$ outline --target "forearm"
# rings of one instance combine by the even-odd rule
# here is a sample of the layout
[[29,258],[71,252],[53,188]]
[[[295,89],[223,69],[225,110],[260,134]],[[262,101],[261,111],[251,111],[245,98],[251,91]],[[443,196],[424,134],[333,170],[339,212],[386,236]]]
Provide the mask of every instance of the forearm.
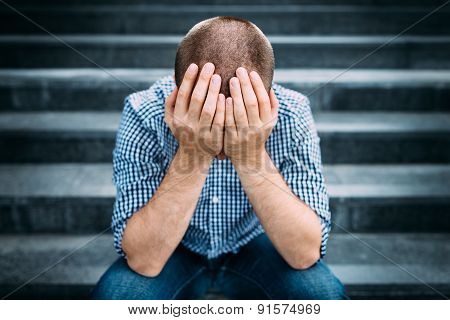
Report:
[[304,269],[315,263],[320,258],[321,232],[321,226],[317,215],[306,204],[293,194],[273,163],[268,154],[264,151],[259,160],[259,165],[255,168],[251,168],[237,164],[235,166],[244,189],[250,201],[268,236],[278,251],[289,265],[297,269]]
[[129,266],[137,272],[149,276],[156,276],[162,269],[169,258],[184,236],[197,204],[198,199],[206,178],[211,159],[195,160],[191,156],[179,149],[172,162],[161,184],[149,202],[129,219],[123,235],[122,246],[127,258]]

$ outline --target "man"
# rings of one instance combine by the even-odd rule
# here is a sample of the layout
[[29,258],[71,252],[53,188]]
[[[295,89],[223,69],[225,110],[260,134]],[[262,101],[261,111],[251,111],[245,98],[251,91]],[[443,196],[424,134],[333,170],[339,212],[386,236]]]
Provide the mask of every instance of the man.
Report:
[[175,83],[172,77],[163,78],[147,90],[133,94],[126,99],[114,153],[114,181],[118,190],[112,222],[116,248],[121,256],[102,277],[93,293],[95,299],[189,299],[202,297],[210,287],[218,287],[228,298],[245,299],[337,299],[345,297],[343,286],[321,259],[324,255],[330,227],[330,215],[327,196],[321,169],[319,142],[307,97],[272,83],[274,64],[272,47],[262,32],[250,22],[232,17],[217,17],[200,23],[190,30],[178,48],[175,66]]

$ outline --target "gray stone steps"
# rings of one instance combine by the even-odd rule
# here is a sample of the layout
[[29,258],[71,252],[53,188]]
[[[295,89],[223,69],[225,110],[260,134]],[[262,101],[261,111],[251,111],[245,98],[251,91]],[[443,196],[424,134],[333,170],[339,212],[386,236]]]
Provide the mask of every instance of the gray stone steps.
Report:
[[[276,69],[275,74],[275,81],[289,88],[300,91],[309,97],[314,111],[324,110],[381,111],[450,111],[450,70],[386,70],[366,69],[356,70],[334,69]],[[73,110],[108,111],[123,109],[123,98],[132,92],[147,88],[159,78],[173,73],[172,69],[111,69],[103,70],[96,68],[92,69],[0,69],[0,111],[23,110],[35,111],[40,110],[68,111]]]
[[[180,5],[184,4],[199,5],[282,5],[339,5],[363,5],[386,6],[391,6],[395,5],[408,7],[409,6],[424,6],[424,0],[90,0],[88,4],[113,5],[137,4],[142,5],[154,4],[161,5]],[[39,0],[39,4],[53,5],[57,7],[60,6],[64,7],[68,5],[86,5],[86,0],[66,0],[63,4],[58,0]],[[8,2],[13,5],[36,5],[36,0],[14,0]],[[426,0],[426,6],[438,6],[442,4],[442,0]]]
[[[197,22],[215,16],[239,16],[254,22],[267,34],[303,34],[307,35],[318,34],[359,34],[366,35],[397,34],[409,27],[432,11],[436,7],[425,2],[420,6],[393,5],[389,6],[345,5],[301,5],[295,4],[281,5],[274,0],[272,4],[239,5],[179,4],[175,6],[158,4],[123,5],[104,5],[85,3],[78,5],[54,5],[46,6],[40,5],[17,6],[19,11],[47,30],[59,34],[101,33],[130,34],[140,33],[145,34],[184,34]],[[42,29],[29,22],[12,10],[0,7],[0,19],[4,22],[0,34],[26,34],[45,33]],[[408,34],[449,34],[450,12],[449,8],[443,8],[409,30]]]
[[[431,113],[335,112],[317,112],[316,123],[321,139],[322,156],[324,163],[429,163],[446,163],[450,161],[450,113]],[[9,151],[0,154],[0,162],[5,163],[19,162],[24,163],[37,162],[41,163],[52,162],[110,162],[121,112],[15,112],[13,113],[0,113],[0,149]],[[337,153],[336,150],[346,151]]]
[[[450,262],[450,234],[406,234],[402,233],[368,234],[332,234],[329,242],[328,253],[325,259],[331,268],[347,287],[347,292],[353,299],[376,298],[442,298],[450,294],[450,274],[447,267]],[[83,236],[53,235],[0,235],[0,295],[3,297],[33,277],[35,279],[7,298],[26,298],[43,299],[47,298],[66,299],[87,298],[90,290],[105,270],[117,257],[112,247],[112,237],[108,235],[96,236],[92,234]],[[70,256],[58,263],[62,258],[70,254]]]
[[[91,68],[99,65],[105,68],[151,68],[172,67],[174,62],[176,47],[182,37],[177,35],[58,35],[58,40],[49,35],[0,35],[0,68]],[[275,35],[269,37],[273,45],[278,68],[349,68],[440,69],[450,68],[450,61],[448,53],[450,49],[450,36],[404,36],[396,38],[392,36],[295,36]]]
[[[341,233],[345,230],[353,232],[448,232],[450,228],[450,165],[324,165],[324,173],[329,192],[333,221],[338,225],[334,227],[334,232]],[[57,233],[76,234],[94,232],[99,232],[110,225],[112,209],[115,196],[115,189],[112,183],[112,164],[2,164],[0,170],[0,233]]]

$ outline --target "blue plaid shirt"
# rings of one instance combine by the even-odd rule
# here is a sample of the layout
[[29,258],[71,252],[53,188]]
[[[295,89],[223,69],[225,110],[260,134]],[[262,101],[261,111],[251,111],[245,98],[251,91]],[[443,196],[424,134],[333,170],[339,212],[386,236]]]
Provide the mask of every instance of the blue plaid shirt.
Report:
[[[132,94],[125,99],[125,104],[116,140],[116,145],[113,155],[113,180],[117,188],[117,192],[112,221],[116,248],[119,254],[124,255],[121,244],[123,233],[128,219],[151,199],[161,182],[178,147],[177,141],[164,121],[164,105],[165,99],[175,87],[174,79],[169,76],[159,80],[147,90]],[[274,83],[273,88],[280,104],[278,121],[266,143],[267,151],[292,191],[311,208],[315,211],[321,222],[322,234],[321,257],[325,255],[327,241],[331,225],[328,198],[323,176],[319,140],[307,97]],[[195,252],[213,258],[225,253],[234,252],[264,231],[241,185],[239,178],[230,161],[214,159],[212,163],[188,229],[182,240],[182,245]]]

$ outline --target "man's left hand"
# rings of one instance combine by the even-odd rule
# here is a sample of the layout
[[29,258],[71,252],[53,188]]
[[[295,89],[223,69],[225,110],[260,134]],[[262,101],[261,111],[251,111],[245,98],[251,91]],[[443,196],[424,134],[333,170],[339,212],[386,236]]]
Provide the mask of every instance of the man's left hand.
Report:
[[253,71],[249,74],[245,68],[239,67],[236,72],[237,76],[230,79],[230,88],[231,98],[227,98],[226,103],[224,150],[225,154],[230,158],[235,167],[243,168],[253,170],[258,168],[263,162],[266,156],[265,143],[277,121],[278,111],[278,101],[272,88],[268,94],[261,78],[257,72]]

